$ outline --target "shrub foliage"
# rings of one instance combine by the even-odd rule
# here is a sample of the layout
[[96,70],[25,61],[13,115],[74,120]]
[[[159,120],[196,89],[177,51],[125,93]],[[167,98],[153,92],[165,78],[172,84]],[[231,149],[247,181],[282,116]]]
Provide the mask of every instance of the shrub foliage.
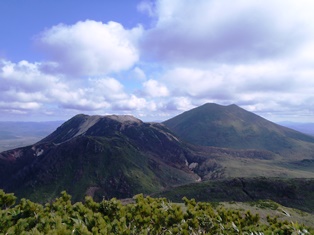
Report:
[[275,217],[267,216],[267,222],[262,222],[258,214],[253,214],[249,211],[244,212],[239,210],[229,209],[222,207],[214,207],[211,203],[197,202],[193,199],[183,198],[184,206],[172,203],[164,198],[157,198],[145,197],[141,194],[134,197],[134,203],[130,203],[123,205],[118,199],[104,200],[100,203],[93,201],[92,197],[86,197],[84,203],[80,202],[72,204],[70,195],[63,191],[60,197],[51,202],[44,205],[38,204],[26,199],[22,199],[16,204],[16,197],[12,194],[7,194],[0,189],[0,234],[126,234],[181,234],[185,235],[194,234],[308,234],[314,234],[314,229],[298,224],[285,221],[280,221]]

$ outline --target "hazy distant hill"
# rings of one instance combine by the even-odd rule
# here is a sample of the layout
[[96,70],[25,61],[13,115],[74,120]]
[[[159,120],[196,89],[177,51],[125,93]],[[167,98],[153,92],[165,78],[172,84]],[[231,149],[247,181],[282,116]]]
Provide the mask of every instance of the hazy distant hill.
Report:
[[297,159],[314,158],[314,137],[296,131],[273,123],[253,113],[247,111],[235,105],[223,106],[216,104],[209,103],[183,113],[164,122],[162,122],[179,137],[184,140],[191,143],[204,146],[211,146],[242,149],[261,149],[268,150],[281,155],[286,158]]
[[287,122],[280,122],[279,124],[298,131],[306,134],[314,136],[314,123],[305,123],[291,122],[285,121]]
[[30,145],[38,141],[52,132],[60,125],[62,124],[62,121],[51,121],[49,122],[0,122],[0,152],[7,150],[24,146]]

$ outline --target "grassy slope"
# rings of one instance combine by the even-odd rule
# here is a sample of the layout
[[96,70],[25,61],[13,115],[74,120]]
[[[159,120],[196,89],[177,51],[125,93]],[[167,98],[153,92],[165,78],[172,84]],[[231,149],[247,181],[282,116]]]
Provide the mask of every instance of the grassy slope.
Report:
[[[225,202],[212,202],[211,205],[215,208],[223,208],[242,211],[243,216],[248,210],[253,214],[260,214],[260,221],[265,224],[267,220],[267,216],[277,217],[279,221],[288,221],[294,223],[303,224],[307,226],[313,227],[314,215],[313,213],[309,213],[298,209],[287,207],[273,201],[269,200],[257,200],[259,201],[243,202],[237,202],[233,201]],[[188,210],[184,203],[173,203],[174,204],[179,205],[183,211]],[[135,203],[129,200],[127,203]]]
[[238,178],[210,181],[186,185],[170,189],[161,193],[153,195],[159,197],[165,197],[175,202],[179,202],[185,196],[188,198],[194,198],[199,201],[203,201],[220,202],[229,201],[246,202],[260,200],[272,200],[289,207],[296,208],[309,212],[314,212],[314,179],[293,179],[271,178],[260,177],[258,178]]
[[279,160],[261,160],[257,159],[237,158],[232,158],[228,157],[230,158],[219,159],[219,162],[224,169],[224,176],[228,178],[233,177],[271,177],[294,178],[314,178],[314,165],[311,167],[307,165],[300,165],[289,163],[284,163]]
[[277,216],[281,220],[286,220],[295,223],[295,222],[309,226],[313,226],[314,214],[308,213],[294,208],[286,207],[272,201],[266,200],[265,201],[245,202],[220,202],[219,205],[229,209],[238,209],[244,212],[249,210],[254,214],[260,214],[261,221],[265,222],[267,215],[273,216]]

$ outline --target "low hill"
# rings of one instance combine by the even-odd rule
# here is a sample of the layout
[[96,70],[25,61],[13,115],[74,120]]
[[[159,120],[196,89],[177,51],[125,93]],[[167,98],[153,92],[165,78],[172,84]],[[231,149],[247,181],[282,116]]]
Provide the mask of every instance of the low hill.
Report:
[[314,137],[302,133],[276,124],[265,119],[253,113],[247,111],[235,105],[224,106],[212,103],[208,103],[201,106],[183,113],[164,122],[163,123],[181,139],[196,145],[207,146],[211,146],[241,149],[258,149],[271,151],[282,156],[286,159],[298,159],[300,160],[308,158],[310,159],[314,158]]

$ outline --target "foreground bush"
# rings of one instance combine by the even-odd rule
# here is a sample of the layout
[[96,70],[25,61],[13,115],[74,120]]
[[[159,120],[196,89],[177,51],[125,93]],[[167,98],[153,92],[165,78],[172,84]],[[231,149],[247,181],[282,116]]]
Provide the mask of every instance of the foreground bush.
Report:
[[215,210],[210,203],[196,202],[194,199],[190,200],[183,198],[185,206],[181,207],[180,205],[171,203],[163,198],[159,198],[143,197],[143,195],[138,195],[134,197],[135,202],[124,205],[119,201],[115,199],[108,201],[105,200],[99,203],[93,201],[91,197],[86,197],[85,202],[71,203],[71,196],[64,192],[54,202],[43,205],[32,202],[26,199],[22,199],[19,204],[15,204],[16,197],[12,194],[6,194],[0,189],[0,234],[118,234],[223,234],[314,234],[314,229],[285,221],[280,221],[275,217],[267,217],[267,223],[261,223],[258,213],[254,215],[249,211],[245,212],[217,207]]

